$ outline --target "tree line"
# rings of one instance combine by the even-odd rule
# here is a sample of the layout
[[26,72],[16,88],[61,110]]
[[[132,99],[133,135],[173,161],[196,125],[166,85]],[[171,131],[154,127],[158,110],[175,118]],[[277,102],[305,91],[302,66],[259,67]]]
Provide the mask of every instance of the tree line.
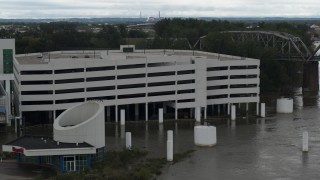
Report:
[[[211,52],[261,59],[261,91],[286,91],[301,83],[301,76],[296,73],[302,71],[302,67],[301,63],[285,62],[276,61],[278,53],[275,49],[262,47],[256,42],[251,41],[239,42],[233,42],[230,34],[220,32],[235,30],[248,30],[247,28],[252,23],[240,22],[232,22],[220,20],[213,20],[209,21],[193,19],[184,19],[175,18],[171,19],[164,19],[158,22],[154,26],[154,32],[148,32],[141,30],[128,30],[125,24],[111,25],[93,25],[99,28],[98,33],[90,30],[83,32],[76,31],[78,27],[86,27],[88,30],[88,24],[65,22],[59,22],[26,24],[30,27],[26,32],[20,33],[13,30],[0,30],[0,37],[10,37],[16,39],[16,54],[64,50],[99,49],[118,49],[121,44],[135,44],[137,49],[199,49],[199,47],[193,47],[200,37],[207,36],[203,40],[203,50]],[[250,30],[261,30],[285,32],[300,37],[309,47],[311,44],[311,39],[308,33],[308,25],[304,23],[284,22],[260,22],[253,25]]]

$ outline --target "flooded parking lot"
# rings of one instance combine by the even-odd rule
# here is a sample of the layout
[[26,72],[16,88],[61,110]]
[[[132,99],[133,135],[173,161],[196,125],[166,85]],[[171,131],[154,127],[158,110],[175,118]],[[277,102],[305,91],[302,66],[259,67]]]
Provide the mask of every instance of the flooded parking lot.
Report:
[[[246,117],[242,115],[238,117],[235,123],[226,118],[218,117],[209,122],[217,126],[217,131],[218,143],[215,147],[209,148],[201,148],[194,146],[193,133],[194,121],[184,120],[176,122],[172,121],[168,121],[161,125],[156,122],[141,123],[127,123],[125,127],[111,123],[106,125],[106,149],[122,149],[125,145],[125,132],[128,131],[132,132],[132,143],[134,147],[147,150],[150,157],[166,157],[166,130],[174,130],[174,153],[180,153],[189,150],[195,150],[191,157],[181,162],[164,167],[162,175],[158,179],[273,179],[319,179],[320,175],[319,171],[320,163],[320,104],[318,96],[307,96],[303,97],[300,93],[294,97],[295,109],[294,114],[274,114],[275,98],[268,98],[267,107],[267,118],[257,118],[253,116]],[[51,135],[52,128],[47,126],[36,126],[38,127],[28,128],[25,133],[39,135]],[[302,153],[302,131],[309,131],[309,153]],[[2,130],[0,133],[0,140],[1,144],[15,138],[14,132],[8,133]]]

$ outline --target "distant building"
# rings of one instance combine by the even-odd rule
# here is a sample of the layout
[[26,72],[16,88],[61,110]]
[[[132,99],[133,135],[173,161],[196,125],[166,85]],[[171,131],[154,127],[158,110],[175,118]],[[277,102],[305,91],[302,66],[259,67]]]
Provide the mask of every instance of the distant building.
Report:
[[320,26],[319,26],[315,24],[314,24],[310,26],[310,30],[311,29],[318,31],[320,30]]

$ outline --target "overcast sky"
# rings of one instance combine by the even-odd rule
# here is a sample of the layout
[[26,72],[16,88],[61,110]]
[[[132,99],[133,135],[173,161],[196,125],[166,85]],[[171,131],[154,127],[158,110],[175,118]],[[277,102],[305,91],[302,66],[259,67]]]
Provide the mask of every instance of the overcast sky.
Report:
[[161,16],[166,17],[320,17],[320,0],[0,0],[0,18],[54,18],[77,17],[139,17],[140,11],[142,12],[142,17],[158,16],[158,11],[161,11]]

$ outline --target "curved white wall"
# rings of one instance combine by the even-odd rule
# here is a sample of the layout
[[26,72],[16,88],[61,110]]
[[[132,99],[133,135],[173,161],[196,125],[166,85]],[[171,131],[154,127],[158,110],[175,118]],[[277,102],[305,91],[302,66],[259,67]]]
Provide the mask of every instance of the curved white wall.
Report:
[[54,140],[56,141],[68,143],[80,143],[85,142],[94,146],[97,148],[105,147],[105,126],[104,122],[105,118],[104,107],[102,103],[93,101],[89,101],[84,103],[80,104],[68,109],[64,112],[55,120],[54,125]]

